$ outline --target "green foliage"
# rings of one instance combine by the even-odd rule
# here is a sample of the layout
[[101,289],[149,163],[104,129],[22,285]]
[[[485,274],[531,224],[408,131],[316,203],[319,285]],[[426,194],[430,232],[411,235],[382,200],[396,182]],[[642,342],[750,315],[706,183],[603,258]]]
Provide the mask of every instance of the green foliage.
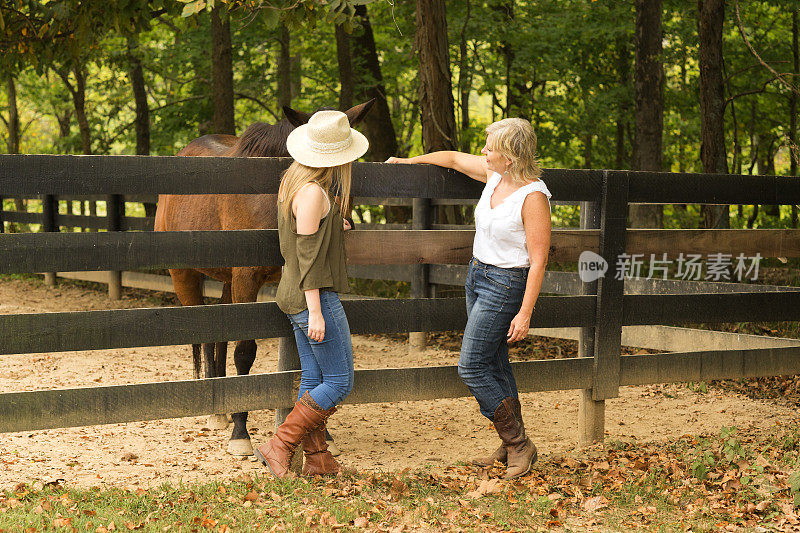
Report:
[[[86,74],[86,105],[93,153],[133,153],[135,145],[134,112],[129,72],[135,56],[143,65],[150,109],[151,153],[169,155],[212,128],[210,9],[224,6],[231,21],[236,127],[239,132],[255,121],[273,122],[283,118],[277,102],[278,31],[281,23],[290,29],[295,108],[307,111],[338,104],[340,87],[334,24],[339,24],[355,38],[365,30],[354,15],[357,5],[367,7],[400,156],[421,154],[414,3],[361,0],[184,0],[113,0],[108,2],[0,0],[0,74],[16,78],[21,121],[22,152],[76,153],[81,145],[71,96],[55,71],[67,72],[80,67]],[[488,1],[447,1],[447,25],[452,78],[461,145],[475,154],[481,148],[486,125],[509,114],[528,117],[536,127],[544,166],[568,168],[631,168],[633,128],[634,4],[584,0]],[[733,172],[786,174],[790,159],[788,148],[789,92],[758,64],[744,46],[730,8],[724,26],[726,93],[725,125],[729,167]],[[665,94],[663,153],[665,170],[699,172],[700,130],[697,18],[696,4],[667,0],[663,11]],[[782,71],[791,70],[791,12],[800,2],[760,2],[742,4],[742,23],[762,58]],[[731,227],[793,227],[790,207],[778,211],[731,208]],[[665,206],[665,228],[697,228],[699,209]],[[566,227],[577,227],[577,209],[556,205],[553,218]],[[362,84],[374,82],[363,64],[354,59]],[[6,122],[7,95],[1,91],[0,116]],[[0,127],[0,141],[9,138],[5,128]]]

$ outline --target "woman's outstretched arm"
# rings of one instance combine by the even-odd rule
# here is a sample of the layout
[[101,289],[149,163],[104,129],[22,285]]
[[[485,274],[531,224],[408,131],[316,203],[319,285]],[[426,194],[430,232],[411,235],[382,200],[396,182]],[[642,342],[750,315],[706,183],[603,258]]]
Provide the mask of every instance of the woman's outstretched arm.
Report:
[[484,183],[487,181],[489,171],[488,170],[485,157],[454,151],[440,151],[409,158],[404,158],[390,157],[385,163],[402,163],[407,164],[426,163],[453,169],[465,174],[471,178]]

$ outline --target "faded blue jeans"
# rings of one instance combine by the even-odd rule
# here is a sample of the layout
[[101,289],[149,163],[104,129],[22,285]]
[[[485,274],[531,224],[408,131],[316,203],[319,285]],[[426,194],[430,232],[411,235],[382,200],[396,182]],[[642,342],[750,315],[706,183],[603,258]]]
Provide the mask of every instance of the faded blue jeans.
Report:
[[485,264],[474,258],[470,261],[465,288],[466,292],[467,322],[463,338],[458,368],[459,375],[478,401],[481,413],[492,420],[495,411],[505,397],[518,397],[517,387],[509,361],[507,335],[512,320],[520,310],[529,268],[504,268]]
[[308,310],[288,316],[293,327],[298,349],[301,366],[301,376],[298,399],[307,391],[316,403],[325,410],[332,408],[343,400],[352,390],[354,377],[353,352],[349,325],[337,292],[321,290],[320,295],[321,308],[325,324],[325,335],[322,341],[310,340],[308,336]]

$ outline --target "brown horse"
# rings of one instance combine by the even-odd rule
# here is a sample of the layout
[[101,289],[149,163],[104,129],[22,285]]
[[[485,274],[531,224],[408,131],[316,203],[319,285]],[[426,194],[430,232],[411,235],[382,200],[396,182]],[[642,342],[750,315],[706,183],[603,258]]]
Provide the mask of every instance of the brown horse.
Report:
[[[270,229],[277,227],[277,196],[273,194],[209,194],[205,195],[159,195],[155,220],[155,231]],[[288,157],[285,140],[294,128],[307,122],[311,114],[284,107],[285,119],[275,124],[255,123],[248,127],[240,138],[230,135],[207,135],[194,140],[178,152],[178,156],[271,157]],[[265,282],[276,282],[280,276],[280,266],[264,267],[203,268],[197,269],[171,269],[170,273],[175,291],[181,304],[185,306],[203,305],[202,289],[204,276],[223,282],[222,296],[219,303],[243,303],[256,301],[259,290]],[[202,344],[205,378],[226,376],[227,342]],[[253,455],[252,447],[246,426],[247,412],[232,414],[234,426],[227,450],[234,455]],[[238,376],[248,374],[254,362],[256,354],[256,340],[236,341],[234,360]],[[345,111],[352,125],[358,124],[372,107],[374,99]],[[201,344],[194,344],[192,348],[195,380],[201,376]],[[208,423],[218,429],[224,429],[228,423],[225,415],[212,415]]]

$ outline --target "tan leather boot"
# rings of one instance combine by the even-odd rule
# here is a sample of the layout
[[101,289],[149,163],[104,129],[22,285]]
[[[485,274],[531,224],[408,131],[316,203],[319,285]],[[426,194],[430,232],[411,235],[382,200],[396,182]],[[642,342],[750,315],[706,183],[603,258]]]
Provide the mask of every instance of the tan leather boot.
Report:
[[[328,445],[326,441],[326,427],[322,425],[308,433],[302,442],[304,455],[305,459],[302,473],[307,476],[320,475],[335,475],[340,471],[341,467],[328,450]],[[335,411],[334,407],[331,411]]]
[[[504,445],[502,443],[493,453],[493,454],[487,457],[486,456],[473,459],[472,462],[474,465],[486,468],[493,466],[495,462],[499,462],[503,464],[507,464],[507,451]],[[524,429],[524,423],[521,414],[521,404],[518,398],[511,398],[511,402],[515,416]]]
[[516,399],[507,396],[496,410],[493,418],[493,422],[507,452],[507,461],[508,467],[503,479],[513,479],[521,476],[529,472],[532,464],[537,460],[537,451],[530,439],[526,436],[524,426],[515,415]]
[[296,403],[284,422],[277,429],[275,434],[270,441],[257,448],[254,452],[256,459],[269,468],[272,474],[279,478],[283,478],[287,475],[295,449],[302,441],[309,431],[323,424],[329,413],[320,408],[307,392]]

